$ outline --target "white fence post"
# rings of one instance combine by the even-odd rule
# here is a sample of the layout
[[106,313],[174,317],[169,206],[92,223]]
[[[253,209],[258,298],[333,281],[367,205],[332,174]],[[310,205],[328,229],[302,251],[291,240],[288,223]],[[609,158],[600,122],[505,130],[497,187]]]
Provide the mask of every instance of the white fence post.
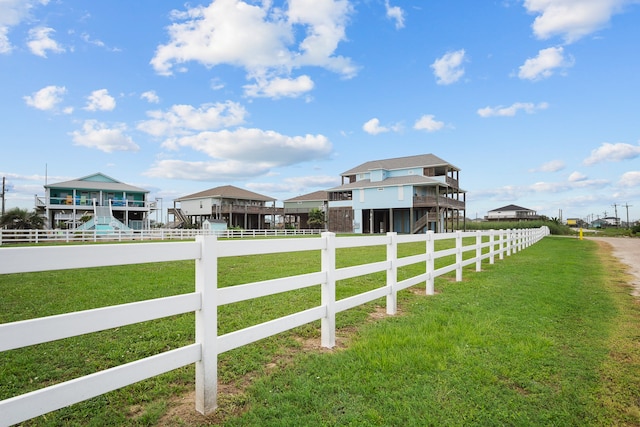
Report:
[[435,248],[434,241],[434,232],[430,229],[426,234],[426,271],[427,275],[426,290],[426,295],[434,295],[435,291],[434,280],[435,280],[434,273],[434,256]]
[[195,289],[201,296],[201,309],[195,312],[195,339],[201,348],[201,358],[195,365],[196,410],[205,415],[212,413],[217,408],[217,358],[218,354],[217,347],[217,266],[218,262],[217,249],[217,240],[215,236],[198,236],[195,241],[201,244],[201,257],[196,259],[195,278]]
[[490,254],[489,260],[490,258],[490,264],[494,264],[495,260],[495,244],[494,246],[495,238],[495,230],[491,229],[490,231],[489,229],[489,241],[490,247],[489,245],[490,252],[489,250]]
[[397,312],[397,293],[395,289],[395,286],[397,282],[397,232],[390,232],[386,234],[389,238],[389,242],[387,245],[387,261],[390,262],[390,266],[387,272],[386,282],[388,295],[386,301],[387,308],[386,309],[388,315],[395,315]]
[[478,230],[476,234],[476,257],[475,270],[476,272],[480,272],[481,270],[482,252],[482,240],[483,232],[479,230]]
[[456,282],[462,281],[462,272],[463,250],[463,245],[462,232],[457,230],[455,239],[456,245]]
[[336,263],[335,233],[329,232],[325,232],[320,235],[325,241],[325,247],[321,253],[321,269],[326,275],[326,281],[321,286],[321,303],[326,309],[326,314],[321,320],[321,347],[332,348],[335,346],[335,323],[336,309],[335,305],[336,295],[336,286],[335,275]]

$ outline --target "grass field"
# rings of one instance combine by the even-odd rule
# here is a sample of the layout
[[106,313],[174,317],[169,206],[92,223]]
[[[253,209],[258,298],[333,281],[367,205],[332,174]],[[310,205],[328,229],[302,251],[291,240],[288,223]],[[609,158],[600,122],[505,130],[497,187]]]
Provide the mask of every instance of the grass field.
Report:
[[[425,297],[423,287],[400,293],[399,316],[381,316],[383,300],[338,314],[338,347],[332,351],[319,349],[319,324],[313,324],[220,355],[220,410],[210,418],[197,415],[193,408],[193,367],[184,368],[32,420],[24,425],[64,426],[71,425],[111,426],[232,425],[396,425],[640,425],[640,351],[637,332],[640,325],[640,306],[629,294],[622,268],[593,241],[550,237],[491,266],[484,262],[481,274],[466,269],[463,282],[454,282],[451,275],[436,280],[436,296]],[[0,323],[193,291],[194,276],[192,262],[130,266],[124,275],[120,267],[0,276]],[[0,399],[194,342],[193,315],[183,315],[0,354]],[[302,252],[289,256],[275,255],[222,259],[220,267],[221,286],[318,270],[318,253]],[[220,308],[220,334],[319,304],[319,289],[309,289]],[[338,284],[339,298],[380,285],[385,276],[373,275]],[[343,253],[344,266],[383,259],[385,248],[375,247]],[[405,256],[416,252],[416,246],[406,245],[399,250]]]

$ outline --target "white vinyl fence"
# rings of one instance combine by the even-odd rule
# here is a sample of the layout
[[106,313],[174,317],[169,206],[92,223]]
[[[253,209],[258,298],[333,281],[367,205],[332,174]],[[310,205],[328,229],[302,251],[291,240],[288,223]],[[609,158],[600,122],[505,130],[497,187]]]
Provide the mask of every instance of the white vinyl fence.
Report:
[[8,230],[0,229],[0,245],[16,244],[53,243],[126,241],[171,240],[191,240],[198,236],[214,235],[221,238],[240,238],[275,237],[306,235],[319,235],[324,230],[318,229],[303,229],[299,230],[289,229],[227,230],[177,229],[158,229],[143,230],[71,230]]
[[[386,296],[386,310],[391,316],[397,312],[397,292],[415,285],[425,284],[428,296],[434,294],[434,278],[455,270],[456,281],[462,280],[463,267],[475,264],[475,270],[480,272],[482,261],[488,259],[490,263],[530,246],[549,234],[547,226],[537,229],[505,230],[409,235],[388,234],[379,236],[339,237],[327,232],[318,237],[294,239],[219,240],[214,236],[198,236],[195,241],[61,246],[0,247],[0,274],[4,274],[189,260],[195,260],[195,289],[192,293],[108,307],[8,323],[0,325],[0,352],[184,313],[195,312],[195,343],[89,375],[0,401],[0,426],[9,426],[175,369],[195,363],[196,410],[204,414],[213,413],[217,404],[217,362],[219,354],[317,320],[321,320],[321,345],[330,348],[335,345],[335,318],[337,313]],[[321,252],[321,266],[318,272],[221,288],[218,287],[218,259],[223,257],[294,252],[312,250]],[[217,330],[219,306],[312,286],[321,286],[321,302],[319,306],[219,336]],[[336,249],[383,245],[387,247],[387,260],[343,268],[336,268]],[[336,301],[336,282],[349,278],[386,271],[386,282],[375,289]],[[398,258],[398,243],[424,242],[424,253]],[[401,281],[396,280],[398,268],[417,263],[425,264],[425,272]],[[454,263],[435,269],[433,260],[454,254]],[[438,240],[455,240],[453,248],[435,251],[433,243]],[[465,246],[462,239],[471,240],[475,243]]]

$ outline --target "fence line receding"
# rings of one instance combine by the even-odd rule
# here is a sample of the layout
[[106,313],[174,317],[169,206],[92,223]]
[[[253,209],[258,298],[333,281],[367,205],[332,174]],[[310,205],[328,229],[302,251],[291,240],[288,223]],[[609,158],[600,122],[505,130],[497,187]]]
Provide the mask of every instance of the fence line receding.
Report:
[[[290,239],[220,240],[215,236],[198,236],[195,241],[67,246],[0,247],[0,274],[6,274],[184,260],[195,260],[195,285],[192,293],[9,323],[0,324],[0,352],[184,313],[195,312],[195,343],[82,377],[0,401],[0,426],[9,426],[175,369],[195,363],[196,410],[204,414],[213,413],[217,404],[218,355],[227,351],[317,320],[321,323],[321,346],[331,348],[336,344],[335,318],[337,313],[380,298],[386,297],[386,310],[389,315],[397,314],[397,292],[412,286],[424,284],[427,295],[434,295],[434,278],[455,271],[456,281],[462,281],[463,267],[475,264],[475,271],[480,271],[482,262],[488,259],[490,264],[534,244],[550,233],[546,226],[536,229],[500,230],[410,235],[387,234],[378,236],[342,237],[326,232],[317,237]],[[305,274],[218,288],[218,260],[223,257],[294,252],[321,251],[320,271]],[[283,317],[221,335],[217,332],[218,306],[318,285],[321,290],[320,305]],[[386,245],[386,260],[336,269],[336,249]],[[336,282],[378,272],[386,272],[386,280],[374,289],[342,299],[336,300]],[[398,244],[412,242],[424,243],[424,253],[398,258]],[[424,272],[398,281],[398,268],[419,263],[425,265]],[[456,261],[436,269],[434,260],[453,255]],[[452,248],[435,250],[435,241],[452,240]]]

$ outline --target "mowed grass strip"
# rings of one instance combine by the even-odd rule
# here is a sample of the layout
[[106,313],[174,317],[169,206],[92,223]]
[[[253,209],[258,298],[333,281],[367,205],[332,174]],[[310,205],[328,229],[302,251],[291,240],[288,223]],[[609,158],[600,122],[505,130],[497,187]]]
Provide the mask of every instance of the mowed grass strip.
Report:
[[[625,328],[638,328],[637,308],[620,278],[612,280],[612,272],[602,264],[594,242],[562,238],[547,238],[540,243],[485,269],[482,274],[468,273],[460,284],[447,279],[437,280],[437,296],[427,297],[407,293],[402,300],[403,315],[364,324],[347,349],[330,354],[319,353],[301,354],[295,363],[256,381],[247,396],[245,414],[227,421],[225,425],[400,425],[404,426],[445,425],[449,426],[496,425],[538,426],[543,425],[638,425],[639,359],[636,332],[620,328],[620,318],[625,319]],[[620,347],[624,342],[624,358],[615,347]]]
[[[453,282],[453,273],[436,281],[437,296],[424,297],[423,287],[400,293],[400,315],[371,321],[370,316],[384,300],[338,314],[339,337],[339,350],[329,352],[306,348],[308,342],[319,342],[319,322],[221,355],[219,373],[221,383],[220,410],[212,417],[199,417],[193,411],[193,367],[187,367],[32,420],[27,425],[361,425],[632,425],[640,423],[637,409],[639,352],[632,333],[620,323],[636,328],[640,324],[622,273],[612,274],[599,259],[596,243],[574,239],[546,238],[541,242],[491,266],[485,260],[482,274],[466,267],[463,282]],[[193,291],[193,262],[175,263],[0,276],[0,318],[3,322]],[[0,399],[194,342],[193,315],[184,315],[0,354]],[[319,270],[319,253],[303,252],[294,254],[228,258],[220,261],[220,287]],[[318,287],[221,307],[219,329],[221,334],[319,304]],[[384,260],[384,247],[347,250],[337,258],[343,266]],[[384,284],[384,273],[338,283],[339,299]],[[419,252],[424,245],[402,245],[398,252],[404,256]],[[398,275],[412,275],[425,269],[420,265],[404,268]]]

